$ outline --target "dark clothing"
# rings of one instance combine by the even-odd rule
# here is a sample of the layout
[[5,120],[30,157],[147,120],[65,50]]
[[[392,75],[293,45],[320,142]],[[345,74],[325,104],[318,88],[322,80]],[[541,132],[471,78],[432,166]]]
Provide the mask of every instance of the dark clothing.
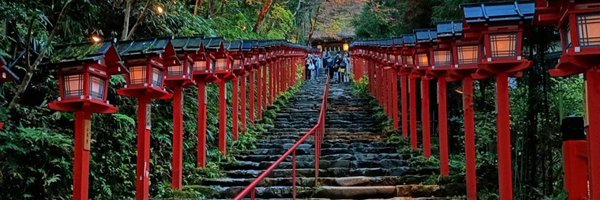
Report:
[[311,70],[309,69],[309,65],[308,62],[305,66],[305,75],[306,73],[305,78],[305,80],[309,80],[311,77]]

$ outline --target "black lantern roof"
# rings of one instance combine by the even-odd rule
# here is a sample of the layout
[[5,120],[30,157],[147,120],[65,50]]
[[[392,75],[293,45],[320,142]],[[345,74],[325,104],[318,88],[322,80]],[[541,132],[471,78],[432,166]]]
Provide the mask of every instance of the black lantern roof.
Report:
[[241,51],[243,46],[243,42],[240,40],[236,40],[234,41],[230,41],[225,43],[225,48],[229,51]]
[[531,20],[534,18],[535,12],[535,2],[516,2],[501,2],[495,3],[473,4],[467,4],[463,5],[464,19],[466,23],[476,23],[495,22],[510,21]]
[[393,39],[392,37],[393,44],[395,47],[399,47],[403,45],[403,38],[401,37],[394,37]]
[[205,39],[202,37],[182,37],[178,38],[175,38],[171,40],[171,44],[172,43],[175,50],[177,51],[194,52],[199,51],[202,47],[206,48],[207,45],[210,40],[211,39]]
[[389,38],[390,39],[385,39],[381,40],[380,45],[380,46],[385,47],[392,47],[394,43],[393,39]]
[[454,37],[458,37],[462,36],[463,32],[463,26],[462,22],[457,22],[451,21],[453,22],[449,22],[441,23],[437,24],[437,28],[436,30],[438,39],[439,38]]
[[206,44],[207,49],[211,49],[214,50],[219,49],[221,45],[225,43],[225,42],[224,38],[220,37],[214,37],[210,38],[206,38],[208,41],[207,46]]
[[413,34],[407,34],[402,36],[403,42],[403,44],[408,45],[415,45],[416,43],[416,36]]
[[[98,44],[93,44],[85,43],[59,46],[55,48],[52,56],[49,63],[56,64],[61,64],[76,63],[78,64],[82,62],[95,61],[103,59],[110,53],[115,55],[110,55],[120,60],[120,58],[116,51],[115,53],[112,42],[106,42]],[[108,52],[112,50],[114,52]]]
[[415,29],[416,41],[418,43],[427,43],[432,42],[437,39],[437,32],[433,29],[417,29],[416,31]]
[[246,40],[242,41],[242,51],[246,52],[251,51],[254,47],[255,49],[257,45],[257,41],[253,40]]
[[19,77],[11,70],[10,69],[7,62],[6,61],[1,55],[0,57],[0,73],[5,73],[3,74],[7,76],[6,78],[2,77],[0,77],[0,80],[6,80],[4,79],[13,80],[19,80]]
[[133,40],[127,41],[122,41],[117,44],[117,49],[120,55],[124,57],[140,55],[162,54],[166,51],[170,43],[171,38],[152,38],[150,39]]

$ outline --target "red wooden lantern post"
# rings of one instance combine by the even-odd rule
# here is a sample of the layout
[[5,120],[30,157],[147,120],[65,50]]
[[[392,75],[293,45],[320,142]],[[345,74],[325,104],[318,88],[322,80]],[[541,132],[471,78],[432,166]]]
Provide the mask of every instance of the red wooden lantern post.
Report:
[[196,82],[198,89],[198,117],[197,121],[198,130],[197,135],[198,135],[197,158],[197,167],[202,168],[206,167],[207,155],[207,103],[206,84],[214,81],[218,78],[214,74],[214,57],[207,52],[206,47],[212,39],[208,38],[204,39],[200,38],[190,39],[183,50],[192,60],[193,64],[192,71],[193,80]]
[[257,104],[258,120],[262,120],[263,109],[264,107],[266,97],[265,93],[266,89],[266,75],[266,66],[267,62],[266,55],[266,51],[265,44],[266,46],[266,41],[261,41],[259,44],[259,61],[257,79],[258,84],[257,97],[258,95]]
[[257,77],[260,77],[260,73],[259,69],[260,69],[259,55],[260,53],[259,48],[259,44],[257,41],[253,41],[253,44],[251,52],[252,57],[251,62],[251,66],[252,68],[249,73],[250,77],[250,113],[250,122],[254,124],[256,121],[256,112],[261,109],[256,109],[258,105],[256,100],[260,92],[259,87],[260,89],[260,79]]
[[[4,59],[4,58],[0,56],[0,83],[4,83],[6,82],[19,80],[19,77],[9,68],[8,64]],[[0,130],[2,130],[4,126],[4,122],[0,121]]]
[[373,59],[374,53],[372,50],[371,44],[369,42],[366,47],[367,48],[366,61],[366,67],[367,75],[369,83],[368,82],[369,88],[369,90],[372,96],[376,97],[374,89],[375,88],[374,81],[375,77],[374,76],[374,66]]
[[[58,68],[59,90],[60,97],[57,100],[50,103],[49,107],[54,110],[75,112],[75,128],[74,133],[75,137],[74,152],[73,177],[73,199],[82,200],[88,200],[89,174],[89,165],[91,145],[92,138],[91,134],[92,113],[114,113],[118,111],[118,108],[110,104],[107,100],[108,86],[111,75],[126,72],[126,70],[120,63],[120,58],[115,48],[112,44],[107,42],[93,45],[87,44],[67,46],[57,48],[54,53],[57,55],[59,62],[51,64]],[[3,77],[2,81],[8,80],[10,75],[14,81],[16,77],[8,68],[2,68]],[[84,55],[73,55],[74,52],[87,52],[90,54]]]
[[432,66],[430,71],[429,69],[427,76],[435,78],[438,80],[438,118],[440,161],[440,174],[443,176],[449,176],[449,170],[448,133],[447,98],[447,83],[446,81],[447,71],[453,68],[457,62],[453,59],[455,40],[456,39],[462,36],[462,23],[449,22],[438,24],[436,30],[438,38],[437,43],[431,50]]
[[393,124],[394,130],[400,130],[400,125],[398,101],[399,96],[398,93],[398,74],[400,71],[402,65],[401,50],[403,42],[402,37],[397,37],[392,39],[392,45],[390,51],[390,59],[392,63],[393,68],[391,73],[392,83],[392,114]]
[[[416,80],[419,77],[412,74],[412,69],[416,67],[414,57],[416,53],[416,36],[413,34],[409,35],[403,35],[403,44],[404,44],[402,52],[403,66],[400,73],[401,73],[403,79],[401,84],[405,84],[408,78],[408,88],[403,85],[403,89],[406,88],[406,89],[402,91],[403,98],[403,107],[410,107],[410,125],[405,127],[410,127],[410,136],[411,146],[414,150],[418,148],[417,123],[417,111]],[[404,113],[404,108],[403,110],[403,127],[409,115],[408,113]],[[405,96],[408,94],[410,95],[410,100]]]
[[215,69],[214,74],[219,78],[218,82],[219,86],[219,130],[218,143],[219,149],[223,156],[227,154],[227,106],[226,83],[227,81],[235,78],[232,72],[232,59],[229,51],[225,47],[225,41],[221,38],[215,38],[210,41],[208,48],[210,49],[210,54],[214,57],[215,61]]
[[254,104],[253,106],[254,100],[254,86],[253,59],[254,57],[252,52],[252,48],[255,41],[249,40],[245,40],[242,44],[242,48],[244,60],[244,71],[245,71],[241,77],[241,103],[242,101],[241,110],[242,130],[244,133],[247,131],[248,111],[247,107],[248,105],[247,97],[248,97],[247,87],[248,77],[250,77],[249,81],[250,83],[250,106],[251,108],[249,112],[251,116],[250,119],[251,123],[253,123],[254,117],[253,110],[254,112]]
[[[473,83],[473,79],[471,76],[478,68],[478,66],[481,56],[479,41],[479,33],[474,30],[467,29],[463,31],[463,26],[462,23],[454,26],[454,32],[459,37],[452,46],[452,52],[454,63],[453,67],[447,72],[448,81],[462,81],[462,90],[463,102],[464,121],[465,141],[466,173],[467,195],[468,199],[477,199],[476,155],[475,134]],[[463,37],[459,38],[462,32]]]
[[417,42],[415,60],[417,60],[417,64],[415,68],[413,68],[412,74],[421,77],[421,95],[422,109],[421,114],[423,141],[423,149],[425,157],[431,157],[431,141],[430,137],[431,133],[430,112],[430,83],[429,85],[430,77],[425,77],[425,72],[431,68],[432,64],[431,60],[433,56],[431,51],[433,43],[437,38],[437,34],[434,30],[424,29],[420,29],[415,31]]
[[266,62],[264,74],[264,86],[265,88],[264,93],[265,101],[263,105],[263,110],[265,111],[267,110],[269,105],[271,105],[272,101],[273,89],[274,89],[273,84],[273,74],[274,66],[273,68],[274,62],[274,46],[272,41],[265,46],[266,50],[266,54],[265,56]]
[[119,42],[118,46],[118,50],[125,61],[125,65],[129,70],[129,74],[126,78],[127,83],[124,88],[118,89],[118,94],[125,96],[138,98],[138,113],[137,130],[138,140],[137,149],[136,192],[136,199],[149,199],[150,147],[151,121],[151,110],[149,104],[155,98],[168,99],[173,96],[164,90],[163,83],[165,74],[165,63],[179,62],[174,51],[173,47],[168,38],[161,39],[153,39]]
[[[600,97],[600,71],[597,64],[600,60],[600,5],[598,1],[590,0],[564,1],[556,1],[536,0],[537,14],[536,21],[541,24],[546,25],[554,25],[558,27],[560,32],[562,44],[562,54],[559,60],[559,64],[553,69],[549,71],[551,75],[557,77],[562,77],[576,75],[583,73],[585,78],[586,94],[586,118],[585,123],[587,126],[587,155],[589,162],[589,199],[596,199],[600,198],[600,147],[600,103],[597,102]],[[569,194],[569,199],[584,198],[588,197],[588,190],[582,190],[576,188],[587,185],[588,178],[585,173],[578,171],[574,173],[570,173],[565,169],[565,173],[566,187]],[[567,157],[567,150],[565,147],[565,168],[578,164],[577,158]]]
[[480,40],[484,45],[483,57],[479,66],[476,77],[485,77],[496,76],[497,102],[497,107],[498,117],[497,121],[498,131],[498,155],[500,195],[501,199],[513,199],[512,178],[512,167],[510,129],[510,112],[509,89],[508,77],[525,69],[531,66],[532,62],[522,57],[523,53],[522,50],[524,22],[532,19],[535,11],[535,7],[534,3],[528,3],[513,2],[509,3],[483,4],[476,4],[466,5],[463,7],[464,11],[466,26],[472,27],[481,30],[481,36]]
[[[183,186],[183,176],[182,172],[183,168],[183,133],[184,129],[183,124],[183,104],[184,88],[195,84],[192,79],[192,69],[195,61],[184,51],[189,42],[195,40],[191,38],[178,38],[171,41],[177,53],[177,57],[180,59],[181,63],[176,60],[171,60],[171,62],[165,63],[167,72],[167,75],[164,81],[166,86],[173,91],[173,142],[172,171],[172,180],[171,184],[173,189],[180,190]],[[199,38],[195,38],[196,41],[202,40]]]
[[[243,50],[242,52],[243,42],[238,40],[239,41],[232,41],[228,43],[228,50],[233,60],[231,67],[235,76],[233,78],[232,104],[233,112],[232,110],[233,125],[232,132],[234,140],[238,140],[239,135],[239,109],[240,111],[239,102],[239,81],[240,81],[238,77],[245,77],[245,70],[244,63],[245,65]],[[245,104],[245,101],[242,101],[242,104]]]
[[392,49],[393,43],[392,39],[387,39],[382,42],[383,52],[383,57],[382,61],[384,66],[383,72],[385,95],[384,93],[385,100],[385,105],[388,117],[393,120],[393,98],[394,92],[393,94],[394,83],[393,79],[394,71],[393,67],[395,62],[394,57],[392,53]]

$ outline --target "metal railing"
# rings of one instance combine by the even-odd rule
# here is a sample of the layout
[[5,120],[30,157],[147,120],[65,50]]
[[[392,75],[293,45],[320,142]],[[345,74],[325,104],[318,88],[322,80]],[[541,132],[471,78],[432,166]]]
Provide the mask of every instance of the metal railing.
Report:
[[314,136],[315,160],[315,182],[319,175],[319,165],[321,145],[324,136],[328,97],[330,86],[330,81],[328,77],[324,91],[319,117],[316,125],[312,128],[301,138],[271,165],[263,172],[251,183],[241,192],[233,200],[241,200],[250,194],[250,198],[253,200],[255,199],[256,187],[276,169],[280,163],[284,161],[288,156],[292,155],[292,185],[293,199],[296,199],[297,184],[296,177],[297,173],[296,172],[296,152],[299,146],[304,143],[312,136]]

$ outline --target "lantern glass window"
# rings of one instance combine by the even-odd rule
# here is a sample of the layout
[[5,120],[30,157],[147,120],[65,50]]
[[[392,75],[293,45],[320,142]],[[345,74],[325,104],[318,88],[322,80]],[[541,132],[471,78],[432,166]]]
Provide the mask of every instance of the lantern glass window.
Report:
[[151,81],[152,85],[159,87],[162,87],[162,82],[163,77],[162,72],[159,68],[152,68],[152,79]]
[[585,47],[588,46],[600,46],[600,13],[593,13],[595,14],[590,14],[578,15],[577,18],[580,45]]
[[207,70],[207,61],[202,60],[200,61],[195,61],[194,64],[194,71],[203,71]]
[[434,51],[435,65],[438,66],[445,66],[450,65],[452,64],[451,53],[450,51],[445,50],[442,50],[438,51]]
[[564,27],[561,32],[561,36],[564,48],[571,48],[572,46],[572,38],[570,25],[567,21],[567,23],[565,23]]
[[428,55],[425,53],[420,53],[422,54],[418,54],[418,58],[419,66],[429,66],[429,62]]
[[414,64],[414,60],[412,56],[403,56],[404,58],[405,64],[413,65]]
[[129,68],[130,72],[130,84],[142,84],[146,83],[146,66],[134,66]]
[[79,97],[83,95],[83,74],[77,74],[75,75],[68,75],[64,76],[64,96],[65,98],[72,97]]
[[517,56],[517,34],[515,33],[502,33],[498,34],[491,34],[490,36],[491,50],[491,56],[494,57],[512,57]]
[[233,62],[233,68],[235,69],[239,69],[243,68],[243,59],[241,58],[237,58],[239,59],[234,59]]
[[176,65],[172,66],[169,66],[168,68],[168,72],[169,76],[179,76],[184,75],[183,65]]
[[464,65],[465,64],[477,64],[479,52],[477,51],[479,50],[478,46],[474,45],[470,45],[472,46],[459,46],[458,49],[458,64]]
[[105,93],[105,86],[106,82],[105,79],[95,76],[90,76],[89,88],[91,97],[97,99],[104,99]]
[[227,59],[225,58],[220,58],[216,59],[216,70],[220,71],[224,71],[227,70]]

